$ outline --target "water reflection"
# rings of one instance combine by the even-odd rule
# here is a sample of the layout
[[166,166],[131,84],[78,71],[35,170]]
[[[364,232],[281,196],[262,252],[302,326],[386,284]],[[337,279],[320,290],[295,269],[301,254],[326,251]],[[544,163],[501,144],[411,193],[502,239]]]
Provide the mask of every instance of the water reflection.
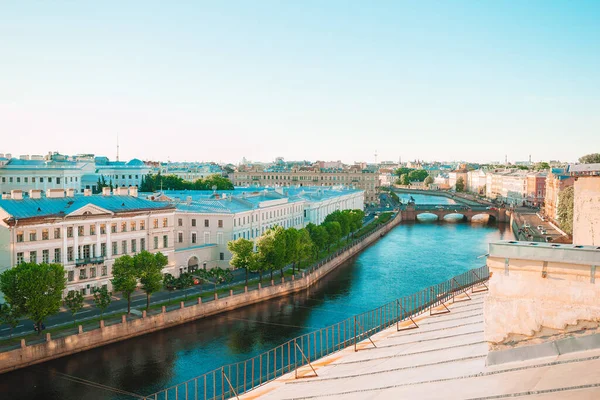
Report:
[[306,291],[236,310],[227,314],[208,318],[53,361],[0,376],[0,392],[6,399],[125,399],[130,397],[91,387],[52,372],[63,373],[136,393],[147,394],[184,381],[225,364],[247,359],[301,334],[330,325],[360,312],[368,310],[390,301],[484,264],[485,260],[476,258],[486,253],[488,241],[513,238],[507,225],[466,224],[451,224],[444,222],[425,224],[416,222],[399,226],[355,258]]

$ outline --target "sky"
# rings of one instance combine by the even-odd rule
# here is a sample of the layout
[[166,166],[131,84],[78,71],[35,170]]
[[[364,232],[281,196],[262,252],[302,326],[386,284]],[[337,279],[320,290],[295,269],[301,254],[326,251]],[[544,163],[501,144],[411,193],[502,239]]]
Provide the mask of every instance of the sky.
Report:
[[238,162],[244,157],[253,161],[298,160],[376,161],[403,159],[492,161],[545,160],[575,161],[580,156],[600,149],[600,1],[383,1],[304,0],[300,1],[175,1],[12,2],[0,0],[0,154],[45,154],[52,150],[65,154],[90,153],[115,158],[118,137],[121,159]]

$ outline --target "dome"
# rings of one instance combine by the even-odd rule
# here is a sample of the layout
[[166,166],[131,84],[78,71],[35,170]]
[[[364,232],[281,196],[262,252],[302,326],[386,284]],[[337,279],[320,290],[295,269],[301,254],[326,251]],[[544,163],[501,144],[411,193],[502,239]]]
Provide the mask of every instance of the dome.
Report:
[[125,165],[132,166],[144,166],[144,164],[141,160],[137,159],[133,159],[126,163],[128,164]]

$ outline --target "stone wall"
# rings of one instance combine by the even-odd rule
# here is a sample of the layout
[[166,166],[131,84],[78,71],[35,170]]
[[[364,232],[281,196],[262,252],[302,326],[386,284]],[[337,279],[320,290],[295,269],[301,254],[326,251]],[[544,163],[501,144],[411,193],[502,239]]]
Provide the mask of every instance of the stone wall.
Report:
[[210,302],[185,307],[175,310],[151,316],[145,316],[140,319],[128,321],[124,318],[121,323],[56,339],[52,339],[47,335],[48,340],[44,343],[26,346],[23,341],[20,349],[0,353],[0,373],[24,367],[86,350],[159,330],[263,301],[306,289],[318,281],[348,259],[360,252],[398,224],[401,219],[399,213],[397,217],[353,247],[348,249],[313,272],[308,274],[303,274],[302,278],[259,289],[221,298]]
[[573,225],[573,243],[583,245],[591,245],[600,246],[600,176],[577,177],[574,183],[574,202]]
[[491,244],[487,264],[490,269],[489,293],[485,300],[484,313],[485,338],[492,350],[497,350],[525,344],[533,344],[566,336],[584,334],[598,330],[600,319],[600,250],[590,246],[557,245],[526,242],[499,242]]

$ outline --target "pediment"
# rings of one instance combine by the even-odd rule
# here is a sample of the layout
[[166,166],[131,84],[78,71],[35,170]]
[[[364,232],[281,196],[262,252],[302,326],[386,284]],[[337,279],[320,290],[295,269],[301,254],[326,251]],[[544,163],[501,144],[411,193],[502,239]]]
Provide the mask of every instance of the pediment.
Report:
[[70,217],[82,216],[105,215],[109,214],[111,215],[114,213],[101,207],[92,204],[88,204],[66,215]]

